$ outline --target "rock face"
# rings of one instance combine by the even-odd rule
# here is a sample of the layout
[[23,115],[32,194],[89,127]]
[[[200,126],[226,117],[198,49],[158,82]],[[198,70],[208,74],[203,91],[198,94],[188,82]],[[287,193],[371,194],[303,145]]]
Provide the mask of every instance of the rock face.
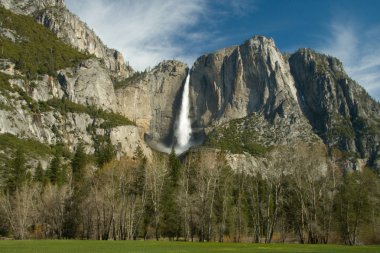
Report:
[[0,3],[2,5],[7,9],[8,9],[17,14],[27,15],[31,15],[36,12],[39,11],[43,10],[47,8],[56,7],[63,8],[65,7],[64,0],[24,0],[20,1],[14,0],[1,0]]
[[[140,137],[137,127],[131,125],[114,127],[109,129],[102,128],[103,119],[94,117],[86,112],[63,112],[52,108],[37,112],[30,109],[31,103],[36,104],[50,100],[65,98],[70,89],[73,95],[71,100],[79,102],[80,99],[84,99],[87,93],[90,104],[98,107],[102,106],[102,99],[98,95],[103,93],[90,89],[86,90],[88,83],[80,81],[73,82],[75,87],[68,85],[66,90],[57,80],[45,75],[44,79],[37,82],[36,81],[32,88],[30,83],[21,79],[10,79],[11,87],[17,87],[30,96],[30,101],[25,101],[17,92],[9,93],[0,92],[0,105],[8,105],[0,110],[0,134],[11,134],[17,137],[38,140],[39,142],[51,145],[63,144],[73,151],[80,141],[84,144],[88,153],[94,153],[95,139],[100,136],[109,136],[111,143],[119,149],[117,153],[132,156],[139,145],[148,157],[150,157],[150,151]],[[116,104],[116,100],[111,102],[104,100],[108,104],[103,104],[103,108],[110,106],[113,108]],[[85,77],[87,75],[77,75],[78,79]],[[87,71],[78,69],[78,72]],[[98,88],[105,92],[101,86]],[[65,71],[65,76],[69,73]]]
[[335,58],[322,55],[308,49],[301,49],[290,57],[289,61],[292,73],[296,81],[297,90],[300,98],[300,104],[305,116],[313,127],[314,131],[331,147],[336,146],[343,150],[359,154],[361,158],[367,158],[370,166],[376,164],[379,150],[380,132],[380,109],[379,104],[369,97],[366,91],[354,81],[348,77],[344,71],[341,63]]
[[179,109],[183,86],[188,70],[187,65],[177,61],[164,61],[148,72],[140,74],[140,76],[134,78],[126,85],[116,90],[116,95],[119,102],[120,112],[135,122],[140,127],[141,131],[147,134],[151,139],[163,141],[169,144],[172,142],[173,130]]
[[242,45],[221,50],[215,53],[202,56],[195,62],[192,71],[191,85],[192,89],[192,99],[194,107],[194,114],[198,121],[195,125],[201,126],[206,126],[213,122],[225,122],[232,119],[245,117],[253,112],[263,112],[267,118],[273,119],[278,116],[284,117],[289,114],[301,112],[298,106],[297,97],[294,80],[290,73],[289,64],[283,56],[275,46],[273,40],[260,36],[256,36],[246,42]]
[[84,52],[95,55],[97,57],[103,59],[106,68],[110,70],[113,75],[113,77],[121,79],[129,76],[133,73],[133,69],[125,64],[122,54],[116,50],[107,48],[96,34],[82,21],[65,7],[64,0],[24,0],[20,1],[16,0],[0,0],[0,5],[2,5],[13,12],[20,14],[29,15],[35,17],[37,21],[57,34],[58,38],[75,48]]
[[[125,120],[119,123],[106,122],[107,117],[117,117],[110,112],[118,112],[119,108],[114,89],[114,81],[128,76],[133,70],[125,66],[123,58],[119,52],[106,48],[95,34],[81,21],[66,9],[63,1],[13,1],[1,0],[0,4],[13,12],[43,18],[37,20],[52,30],[65,42],[78,49],[93,54],[99,58],[92,57],[71,68],[62,69],[51,75],[40,75],[30,78],[15,67],[15,63],[8,59],[0,59],[0,68],[2,72],[0,90],[0,134],[12,134],[12,138],[31,139],[50,145],[63,144],[73,152],[79,142],[84,144],[88,153],[93,153],[99,140],[111,142],[117,149],[119,155],[133,156],[135,150],[140,146],[149,159],[150,151],[142,139],[137,127],[131,125]],[[6,28],[0,28],[0,36],[6,38],[14,43],[18,43],[19,37],[17,30],[11,30]],[[45,23],[48,16],[51,20]],[[71,109],[66,108],[69,104]]]
[[[301,49],[291,55],[283,55],[276,47],[272,39],[256,35],[239,46],[230,47],[199,57],[192,67],[190,85],[191,118],[193,131],[204,133],[209,137],[206,143],[212,143],[211,138],[220,145],[228,146],[231,131],[237,134],[233,137],[236,152],[230,152],[227,158],[232,166],[238,167],[251,166],[261,166],[266,160],[254,156],[269,150],[278,150],[284,146],[295,146],[301,143],[326,147],[332,154],[335,149],[342,153],[341,157],[353,168],[366,164],[380,170],[380,106],[356,83],[347,76],[338,60],[307,49]],[[29,137],[51,145],[62,141],[73,149],[79,141],[87,142],[88,152],[94,151],[94,135],[108,136],[113,145],[117,146],[119,153],[131,155],[139,145],[146,154],[150,153],[143,140],[171,144],[181,102],[183,87],[189,69],[186,64],[176,61],[163,61],[151,70],[140,73],[125,65],[123,57],[118,51],[107,48],[88,26],[66,9],[63,0],[0,0],[0,4],[14,12],[33,16],[40,23],[52,30],[61,40],[80,50],[96,56],[70,68],[59,70],[56,76],[41,76],[36,80],[26,80],[17,76],[22,75],[8,59],[0,59],[0,71],[9,76],[11,87],[18,87],[22,92],[0,93],[0,133],[10,133],[22,138]],[[105,111],[120,113],[135,122],[136,126],[123,125],[107,129],[102,126],[102,119],[93,117],[87,112],[71,112],[67,114],[50,110],[37,113],[32,109],[39,103],[54,99],[65,99],[81,105],[101,108]],[[19,39],[15,31],[0,27],[0,35],[14,42]],[[240,143],[245,147],[239,149]]]
[[102,108],[114,111],[118,111],[116,100],[116,98],[113,87],[113,83],[109,74],[101,65],[99,61],[95,59],[90,59],[83,62],[77,67],[70,69],[66,69],[59,72],[57,78],[65,97],[73,102],[86,105],[93,105]]
[[[273,40],[260,36],[255,36],[241,45],[220,50],[214,53],[201,56],[193,65],[191,83],[192,90],[191,94],[194,119],[193,127],[206,128],[207,133],[211,132],[230,120],[243,118],[238,127],[242,130],[253,128],[256,135],[256,142],[266,146],[275,145],[283,145],[297,139],[304,141],[321,138],[329,148],[336,148],[346,153],[353,163],[358,163],[356,155],[366,164],[378,168],[380,132],[380,105],[370,98],[363,88],[350,79],[344,71],[342,65],[337,59],[323,55],[307,49],[301,49],[288,57],[281,54],[274,44]],[[212,136],[219,136],[218,132]]]

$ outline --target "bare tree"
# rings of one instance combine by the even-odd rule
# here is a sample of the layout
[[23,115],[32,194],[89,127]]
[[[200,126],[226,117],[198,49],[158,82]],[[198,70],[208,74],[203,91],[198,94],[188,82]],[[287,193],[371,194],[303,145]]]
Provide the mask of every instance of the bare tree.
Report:
[[38,186],[33,186],[23,185],[15,190],[15,191],[12,195],[6,194],[1,197],[1,205],[11,228],[13,235],[14,239],[24,239],[28,238],[28,230],[31,226],[35,224],[36,214],[36,204],[39,191]]
[[54,185],[49,184],[45,186],[43,191],[41,194],[41,200],[37,207],[39,218],[38,218],[43,227],[45,231],[45,237],[52,238],[62,238],[63,234],[63,230],[65,201],[68,196],[69,192],[69,186],[67,185],[61,187]]
[[146,176],[147,184],[147,192],[149,201],[151,205],[153,217],[153,221],[154,235],[157,241],[160,237],[159,227],[161,215],[161,200],[167,163],[166,159],[159,155],[155,154],[151,165],[147,167],[147,172]]

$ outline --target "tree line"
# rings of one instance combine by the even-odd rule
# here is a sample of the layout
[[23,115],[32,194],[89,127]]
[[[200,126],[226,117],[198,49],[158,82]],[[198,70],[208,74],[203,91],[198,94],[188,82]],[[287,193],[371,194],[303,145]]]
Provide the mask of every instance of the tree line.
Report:
[[37,238],[66,239],[126,240],[147,239],[162,240],[254,242],[258,243],[287,242],[312,243],[342,243],[353,245],[360,243],[379,243],[379,235],[379,178],[369,168],[359,172],[344,172],[337,162],[327,157],[324,149],[306,145],[289,148],[279,148],[266,157],[263,168],[252,168],[247,165],[229,166],[226,159],[227,154],[221,151],[192,151],[179,160],[173,152],[169,156],[155,153],[150,161],[143,154],[141,148],[137,149],[133,158],[114,159],[98,167],[89,162],[81,144],[69,160],[56,155],[45,170],[39,164],[31,174],[26,168],[26,160],[22,152],[17,152],[10,164],[0,198],[0,235],[17,239]]

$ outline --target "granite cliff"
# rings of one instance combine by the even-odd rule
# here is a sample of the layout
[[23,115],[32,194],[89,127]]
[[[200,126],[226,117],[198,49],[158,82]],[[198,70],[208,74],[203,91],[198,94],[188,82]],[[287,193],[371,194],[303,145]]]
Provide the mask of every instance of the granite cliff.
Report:
[[[136,72],[124,62],[123,56],[117,51],[106,47],[91,29],[66,9],[63,1],[41,0],[26,0],[22,1],[0,0],[0,5],[18,15],[25,14],[52,32],[65,45],[82,53],[80,60],[50,71],[41,71],[34,75],[21,71],[16,61],[10,57],[2,57],[1,62],[2,81],[7,88],[2,90],[0,98],[0,133],[11,134],[17,138],[27,138],[51,145],[63,143],[73,151],[79,142],[85,142],[88,153],[95,152],[99,137],[105,137],[122,153],[131,157],[139,145],[148,157],[152,154],[146,143],[159,142],[169,145],[173,142],[173,129],[176,124],[183,86],[187,73],[191,72],[190,88],[191,118],[194,134],[193,139],[205,139],[205,146],[227,150],[231,167],[247,166],[262,167],[268,155],[277,153],[280,147],[297,145],[302,142],[324,147],[330,155],[340,152],[339,160],[348,168],[359,169],[365,165],[379,169],[380,106],[354,81],[347,76],[339,60],[307,49],[301,49],[292,54],[283,54],[277,49],[273,40],[262,36],[255,36],[240,45],[227,48],[199,57],[191,68],[179,61],[165,61],[144,72]],[[14,28],[2,25],[0,33],[2,41],[16,44],[23,39]]]
[[[340,62],[335,58],[317,53],[309,49],[301,49],[290,55],[284,55],[276,47],[273,40],[260,36],[255,36],[241,45],[224,49],[202,56],[194,63],[191,82],[194,128],[204,128],[208,134],[208,145],[231,149],[238,153],[250,153],[248,146],[259,145],[263,148],[276,147],[280,145],[292,146],[296,142],[324,142],[329,151],[337,149],[344,153],[344,161],[349,169],[357,169],[365,164],[378,169],[379,161],[378,150],[380,129],[379,120],[379,104],[370,97],[363,88],[347,76]],[[234,143],[237,135],[249,134],[238,143]],[[236,135],[226,138],[236,128]],[[240,144],[243,148],[236,149]],[[253,148],[252,153],[258,151]]]
[[127,77],[133,73],[133,69],[125,64],[124,58],[122,54],[116,50],[107,48],[98,36],[82,21],[74,14],[67,9],[63,0],[25,0],[21,1],[9,0],[1,0],[0,5],[1,5],[15,13],[19,14],[32,16],[37,22],[43,25],[55,33],[57,37],[79,50],[87,53],[92,54],[101,59],[114,76],[118,78],[123,78]]

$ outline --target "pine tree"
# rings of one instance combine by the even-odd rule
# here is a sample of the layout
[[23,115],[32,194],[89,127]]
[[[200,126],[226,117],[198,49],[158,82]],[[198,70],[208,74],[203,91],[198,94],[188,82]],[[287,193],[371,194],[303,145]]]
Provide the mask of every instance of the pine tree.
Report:
[[27,178],[26,173],[26,169],[25,165],[26,163],[24,153],[19,149],[18,149],[15,154],[14,158],[11,162],[11,172],[9,176],[8,181],[7,188],[12,192],[21,187],[25,182]]
[[65,205],[65,217],[63,225],[63,236],[66,238],[78,238],[80,231],[80,225],[82,221],[82,211],[80,207],[81,204],[87,196],[88,192],[88,186],[85,181],[85,167],[87,163],[87,157],[84,151],[84,147],[82,143],[79,143],[73,158],[71,162],[72,174],[74,184],[73,187],[73,193],[71,197],[66,200]]
[[84,178],[84,169],[87,163],[87,159],[86,155],[84,151],[84,146],[81,142],[77,147],[76,151],[72,160],[71,163],[73,177],[73,181],[76,182],[82,182]]
[[35,182],[44,183],[45,183],[46,179],[45,181],[45,175],[44,171],[40,162],[39,161],[37,168],[35,169],[34,178],[33,178]]
[[181,163],[179,159],[178,159],[175,153],[174,149],[173,148],[169,156],[169,174],[168,176],[169,182],[173,188],[176,188],[178,185],[179,175],[180,177]]
[[162,204],[163,208],[162,229],[163,235],[169,237],[170,240],[180,235],[181,227],[180,220],[180,210],[177,203],[176,198],[176,192],[178,189],[179,178],[181,170],[181,163],[175,153],[173,148],[169,158],[169,163],[168,174],[166,180],[165,186],[163,190]]
[[53,185],[58,184],[62,183],[58,181],[60,181],[60,180],[61,160],[58,154],[56,154],[52,160],[49,167],[47,172],[49,180]]
[[145,177],[146,171],[145,171],[147,160],[147,159],[143,152],[141,147],[139,146],[135,149],[134,155],[134,159],[138,161],[138,166],[136,170],[135,169],[134,181],[132,187],[133,191],[137,194],[140,195],[143,193],[145,185]]

